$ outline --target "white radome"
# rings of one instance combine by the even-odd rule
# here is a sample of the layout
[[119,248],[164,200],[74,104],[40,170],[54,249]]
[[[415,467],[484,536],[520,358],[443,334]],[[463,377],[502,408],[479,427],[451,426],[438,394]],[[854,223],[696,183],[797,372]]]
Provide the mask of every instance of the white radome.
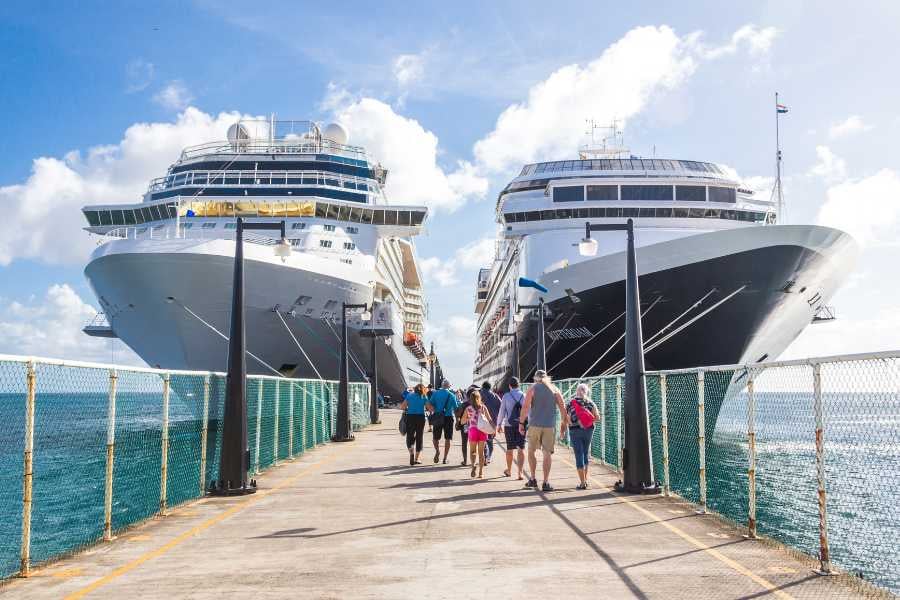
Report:
[[227,131],[227,138],[229,142],[236,142],[242,140],[249,140],[251,137],[247,126],[239,122],[231,125]]
[[346,129],[342,125],[335,123],[330,123],[325,128],[322,134],[324,138],[329,139],[340,145],[346,144],[349,138],[349,135]]

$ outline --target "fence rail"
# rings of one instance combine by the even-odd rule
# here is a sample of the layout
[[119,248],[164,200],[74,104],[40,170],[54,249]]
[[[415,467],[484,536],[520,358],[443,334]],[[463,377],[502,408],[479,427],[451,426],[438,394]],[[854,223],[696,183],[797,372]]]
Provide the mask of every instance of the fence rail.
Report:
[[[742,365],[648,372],[646,376],[654,473],[664,492],[678,495],[746,527],[750,539],[761,533],[818,558],[821,572],[831,572],[832,565],[900,594],[900,505],[895,487],[900,474],[900,351],[894,351]],[[594,429],[592,457],[621,472],[623,429],[623,388],[621,376],[555,381],[566,399],[573,397],[577,383],[589,383],[602,420]]]
[[[225,386],[224,373],[148,369],[69,361],[0,355],[0,526],[0,578],[28,574],[34,566],[78,550],[99,541],[112,539],[117,532],[155,515],[164,515],[171,507],[203,495],[208,482],[217,478]],[[335,430],[338,382],[250,375],[247,385],[249,446],[251,450],[250,473],[256,473],[329,440]],[[356,430],[369,423],[369,386],[365,383],[350,383],[351,421]]]

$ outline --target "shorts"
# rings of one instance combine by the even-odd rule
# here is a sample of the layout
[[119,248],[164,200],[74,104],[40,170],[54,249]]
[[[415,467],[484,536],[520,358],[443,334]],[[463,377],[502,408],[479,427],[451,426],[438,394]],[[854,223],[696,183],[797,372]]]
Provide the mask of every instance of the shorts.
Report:
[[504,428],[506,446],[507,450],[524,449],[525,447],[525,436],[519,432],[519,426],[508,426],[507,424]]
[[489,435],[480,430],[476,427],[473,426],[469,428],[468,435],[468,441],[471,443],[486,442]]
[[452,440],[454,428],[454,418],[452,417],[445,416],[441,425],[439,426],[434,426],[432,430],[434,440],[440,440],[442,437],[447,440]]
[[529,446],[535,449],[539,446],[544,453],[554,453],[556,428],[554,427],[547,427],[529,426],[526,435]]

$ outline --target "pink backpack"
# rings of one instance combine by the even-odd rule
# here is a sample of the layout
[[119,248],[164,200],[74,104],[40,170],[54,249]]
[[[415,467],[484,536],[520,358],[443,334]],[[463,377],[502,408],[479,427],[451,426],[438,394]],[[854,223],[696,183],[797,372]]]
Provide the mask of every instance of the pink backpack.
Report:
[[581,405],[575,397],[570,402],[582,428],[587,429],[594,425],[594,417],[592,413]]

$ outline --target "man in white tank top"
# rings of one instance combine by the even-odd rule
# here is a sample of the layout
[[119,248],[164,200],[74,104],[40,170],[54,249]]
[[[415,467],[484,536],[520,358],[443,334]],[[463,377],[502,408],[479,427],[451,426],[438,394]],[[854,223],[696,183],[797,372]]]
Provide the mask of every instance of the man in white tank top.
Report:
[[540,446],[543,456],[543,482],[540,490],[547,492],[553,491],[549,478],[555,444],[555,436],[557,415],[561,415],[560,424],[560,437],[564,436],[568,426],[569,420],[563,397],[557,388],[551,383],[550,378],[544,370],[537,370],[534,377],[535,384],[528,389],[521,412],[520,431],[525,434],[524,421],[528,419],[527,435],[528,449],[528,458],[531,476],[525,487],[537,488],[536,471],[537,461],[535,452]]

